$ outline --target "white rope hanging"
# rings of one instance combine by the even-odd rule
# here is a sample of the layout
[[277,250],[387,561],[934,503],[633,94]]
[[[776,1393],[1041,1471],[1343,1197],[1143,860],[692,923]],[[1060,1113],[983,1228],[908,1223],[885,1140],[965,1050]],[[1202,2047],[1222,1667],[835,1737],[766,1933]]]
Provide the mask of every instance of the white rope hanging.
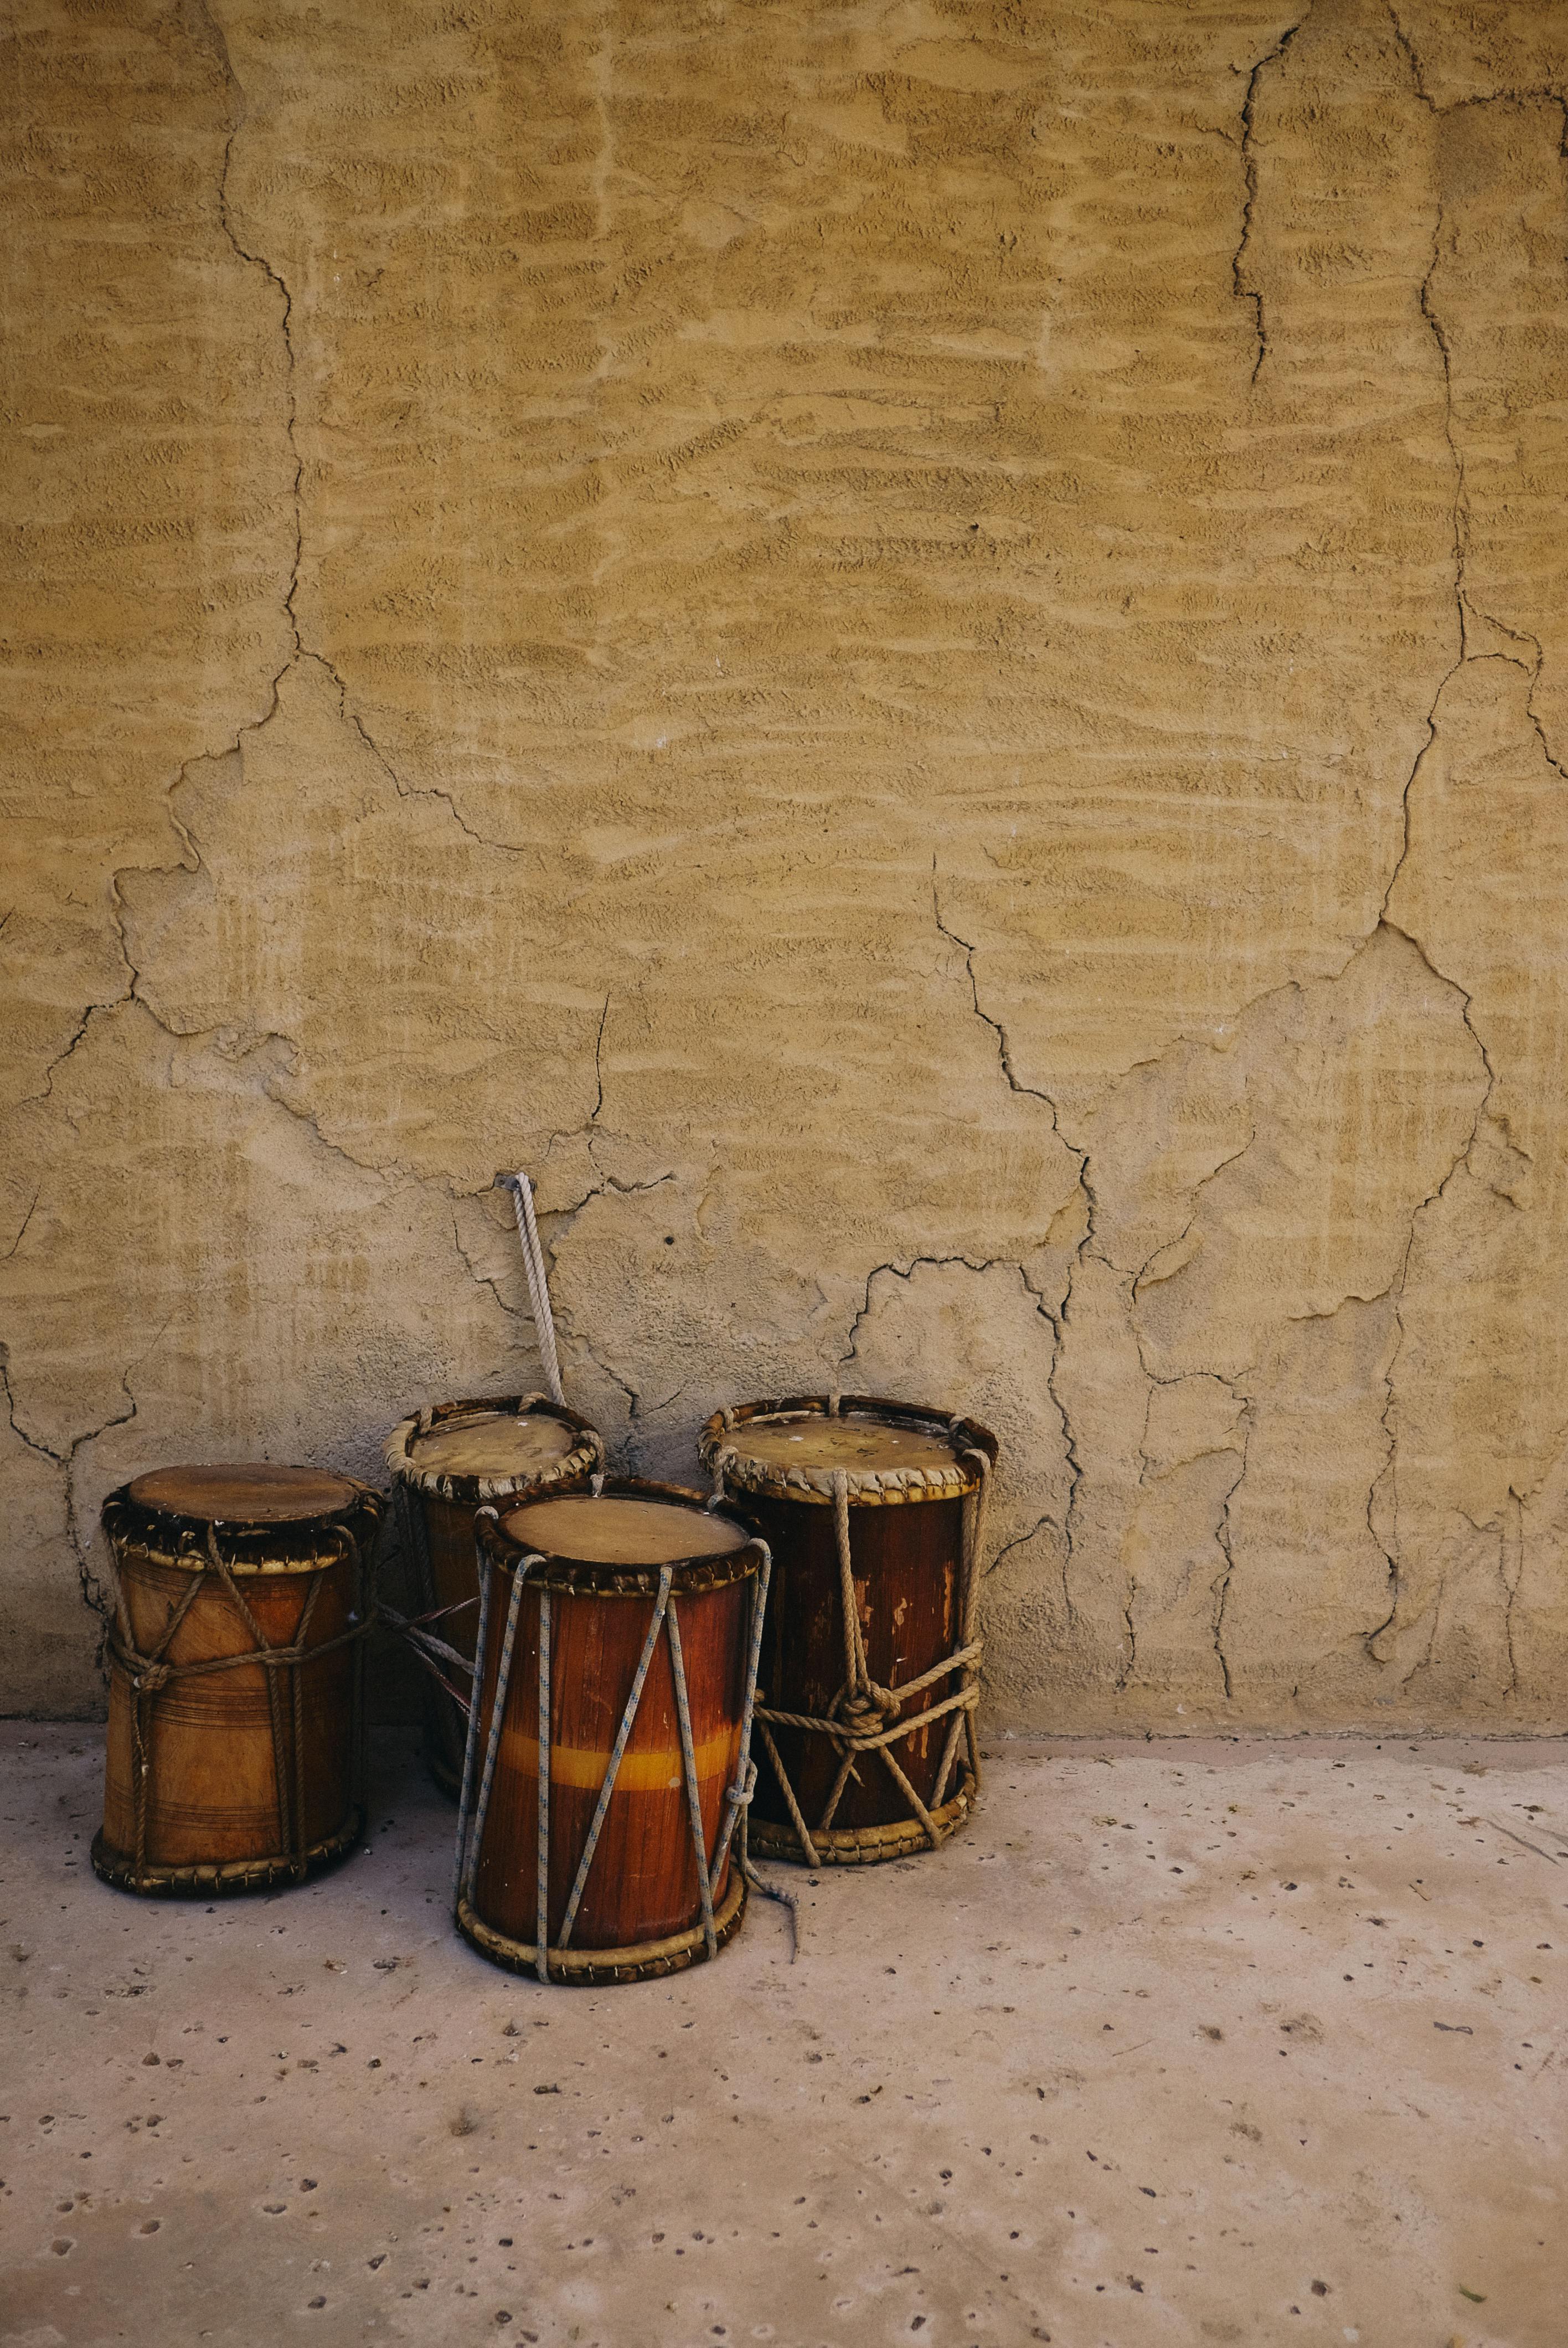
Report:
[[565,1403],[545,1265],[537,1224],[532,1187],[527,1173],[519,1171],[497,1178],[511,1193],[547,1385],[554,1401],[559,1406]]

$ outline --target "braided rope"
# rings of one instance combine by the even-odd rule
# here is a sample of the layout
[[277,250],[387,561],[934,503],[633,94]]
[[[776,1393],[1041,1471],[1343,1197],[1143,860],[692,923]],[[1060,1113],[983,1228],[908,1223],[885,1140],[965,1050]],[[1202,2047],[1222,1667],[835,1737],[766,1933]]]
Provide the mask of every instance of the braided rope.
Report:
[[[471,1900],[503,1725],[523,1585],[528,1566],[539,1561],[536,1556],[520,1560],[515,1571],[501,1651],[484,1765],[475,1807],[472,1833],[467,1839],[467,1852],[462,1895]],[[465,1844],[466,1813],[460,1803],[458,1849]],[[483,1659],[476,1657],[476,1686],[479,1685]],[[471,1718],[477,1718],[478,1705],[474,1705]],[[466,1756],[466,1786],[468,1774]]]
[[[979,1479],[971,1502],[965,1509],[960,1635],[966,1644],[964,1691],[975,1690],[981,1646],[974,1636],[979,1583],[979,1560],[982,1557],[991,1468],[989,1456],[978,1448],[969,1448],[964,1456],[978,1461]],[[979,1781],[979,1759],[974,1723],[974,1704],[954,1716],[948,1732],[933,1792],[932,1808],[940,1807],[956,1758],[960,1731],[967,1738],[970,1776],[977,1787]]]
[[479,1706],[477,1696],[487,1644],[490,1591],[488,1563],[478,1533],[479,1521],[486,1517],[498,1522],[498,1511],[487,1505],[476,1511],[476,1543],[479,1612],[477,1630],[473,1684],[476,1699],[469,1706],[460,1790],[451,1899],[455,1910],[462,1893],[465,1868],[466,1832],[479,1727]]
[[721,1877],[737,1821],[744,1825],[744,1812],[750,1806],[756,1767],[749,1755],[766,1601],[772,1572],[771,1547],[759,1538],[755,1543],[762,1552],[761,1562],[752,1593],[752,1609],[748,1638],[739,1755],[740,1775],[736,1784],[725,1791],[729,1813],[722,1829],[712,1869],[713,1881]]
[[674,1686],[682,1754],[702,1911],[703,1935],[707,1954],[711,1959],[717,1952],[710,1872],[708,1867],[686,1681],[676,1607],[672,1599],[666,1611],[666,1628]]
[[536,1972],[540,1983],[548,1982],[548,1897],[550,1746],[551,1737],[550,1662],[551,1606],[548,1590],[541,1588],[539,1593],[538,1690],[538,1732],[536,1870]]
[[565,1398],[561,1378],[545,1265],[538,1230],[532,1186],[528,1175],[521,1170],[497,1178],[511,1192],[541,1357],[550,1395],[557,1404],[564,1406]]
[[564,1951],[568,1944],[622,1760],[635,1721],[658,1636],[662,1626],[673,1577],[673,1568],[666,1565],[661,1571],[660,1589],[606,1772],[556,1944]]
[[382,1618],[408,1646],[412,1655],[452,1697],[466,1716],[469,1707],[469,1697],[454,1688],[438,1667],[442,1661],[461,1670],[466,1676],[474,1672],[473,1659],[433,1633],[426,1625],[476,1607],[479,1601],[477,1596],[410,1618],[384,1602],[381,1611]]

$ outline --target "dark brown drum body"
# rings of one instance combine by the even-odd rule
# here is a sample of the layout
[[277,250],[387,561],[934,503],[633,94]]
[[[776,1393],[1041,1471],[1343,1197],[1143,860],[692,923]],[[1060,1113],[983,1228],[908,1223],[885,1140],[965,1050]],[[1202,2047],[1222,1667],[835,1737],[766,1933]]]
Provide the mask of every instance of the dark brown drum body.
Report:
[[974,1625],[987,1482],[999,1448],[994,1435],[976,1422],[881,1398],[806,1396],[740,1406],[707,1422],[701,1454],[741,1517],[770,1544],[774,1560],[757,1695],[758,1773],[749,1835],[756,1854],[815,1864],[876,1862],[938,1845],[968,1816],[979,1778],[973,1724],[981,1651]]
[[456,1921],[472,1946],[497,1963],[557,1980],[601,1984],[666,1975],[715,1953],[739,1926],[746,1895],[732,1794],[743,1795],[765,1554],[743,1526],[684,1489],[628,1479],[605,1479],[600,1493],[545,1499],[477,1519],[488,1572],[478,1696],[460,1816]]
[[329,1471],[258,1465],[178,1468],[143,1476],[109,1497],[102,1514],[116,1564],[104,1826],[91,1847],[93,1868],[106,1881],[146,1894],[210,1896],[301,1879],[343,1856],[364,1827],[363,1658],[369,1622],[369,1562],[381,1502],[364,1485]]
[[[478,1588],[473,1519],[477,1507],[580,1489],[604,1461],[602,1439],[586,1420],[539,1395],[453,1401],[402,1421],[387,1439],[384,1452],[412,1559],[422,1615],[440,1615],[439,1638],[470,1664],[475,1650]],[[455,1800],[459,1791],[466,1727],[466,1707],[428,1671],[424,1681],[424,1730],[426,1762],[438,1786]],[[430,1663],[429,1641],[414,1640],[424,1662]]]

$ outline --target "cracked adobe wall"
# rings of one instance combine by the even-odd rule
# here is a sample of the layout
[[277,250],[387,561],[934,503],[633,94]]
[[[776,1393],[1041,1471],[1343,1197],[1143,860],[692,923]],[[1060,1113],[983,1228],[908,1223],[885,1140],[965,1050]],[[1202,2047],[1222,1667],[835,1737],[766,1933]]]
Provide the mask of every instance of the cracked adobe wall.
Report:
[[7,1537],[0,1593],[5,1702],[95,1709],[98,1500],[150,1461],[264,1450],[374,1471],[384,1428],[425,1398],[533,1383],[537,1362],[497,1167],[538,1169],[570,1390],[635,1465],[690,1474],[695,1426],[719,1399],[840,1381],[976,1409],[1006,1442],[987,1602],[992,1721],[1040,1725],[1562,1725],[1567,1642],[1567,631],[1561,545],[1568,415],[1568,20],[1550,0],[1240,5],[515,5],[281,11],[246,0],[88,10],[17,0],[4,49],[8,977],[0,1189]]

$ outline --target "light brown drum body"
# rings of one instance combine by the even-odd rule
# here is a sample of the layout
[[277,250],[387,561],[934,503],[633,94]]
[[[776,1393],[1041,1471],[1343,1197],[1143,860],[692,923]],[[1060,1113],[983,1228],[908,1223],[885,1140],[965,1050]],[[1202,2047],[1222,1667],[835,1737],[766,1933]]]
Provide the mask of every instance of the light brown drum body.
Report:
[[364,1827],[363,1658],[371,1615],[368,1564],[381,1503],[362,1483],[327,1471],[256,1465],[170,1468],[141,1477],[108,1498],[102,1517],[116,1560],[116,1620],[109,1638],[110,1680],[104,1826],[91,1847],[92,1866],[105,1880],[144,1894],[207,1896],[301,1879],[343,1856]]
[[605,1479],[601,1493],[545,1499],[477,1519],[487,1568],[478,1683],[460,1818],[456,1913],[459,1929],[479,1952],[504,1966],[569,1982],[620,1982],[671,1973],[715,1953],[739,1926],[746,1896],[739,1813],[745,1791],[751,1704],[765,1586],[765,1553],[743,1525],[705,1507],[700,1493],[632,1479]]
[[978,1422],[883,1398],[804,1396],[741,1406],[712,1417],[701,1437],[702,1457],[738,1514],[771,1545],[774,1561],[757,1696],[758,1774],[749,1832],[756,1854],[807,1863],[861,1863],[901,1857],[940,1843],[967,1818],[979,1780],[974,1726],[981,1648],[974,1628],[985,1500],[997,1438]]
[[[423,1688],[425,1752],[436,1785],[456,1800],[459,1790],[466,1726],[465,1664],[470,1667],[475,1650],[478,1587],[473,1520],[477,1508],[580,1489],[604,1461],[603,1441],[586,1419],[539,1395],[455,1400],[405,1419],[389,1435],[384,1450],[417,1585],[420,1619],[438,1616],[438,1643],[416,1632],[410,1641],[426,1666]],[[443,1660],[439,1643],[455,1651]],[[456,1673],[456,1693],[446,1675]]]

